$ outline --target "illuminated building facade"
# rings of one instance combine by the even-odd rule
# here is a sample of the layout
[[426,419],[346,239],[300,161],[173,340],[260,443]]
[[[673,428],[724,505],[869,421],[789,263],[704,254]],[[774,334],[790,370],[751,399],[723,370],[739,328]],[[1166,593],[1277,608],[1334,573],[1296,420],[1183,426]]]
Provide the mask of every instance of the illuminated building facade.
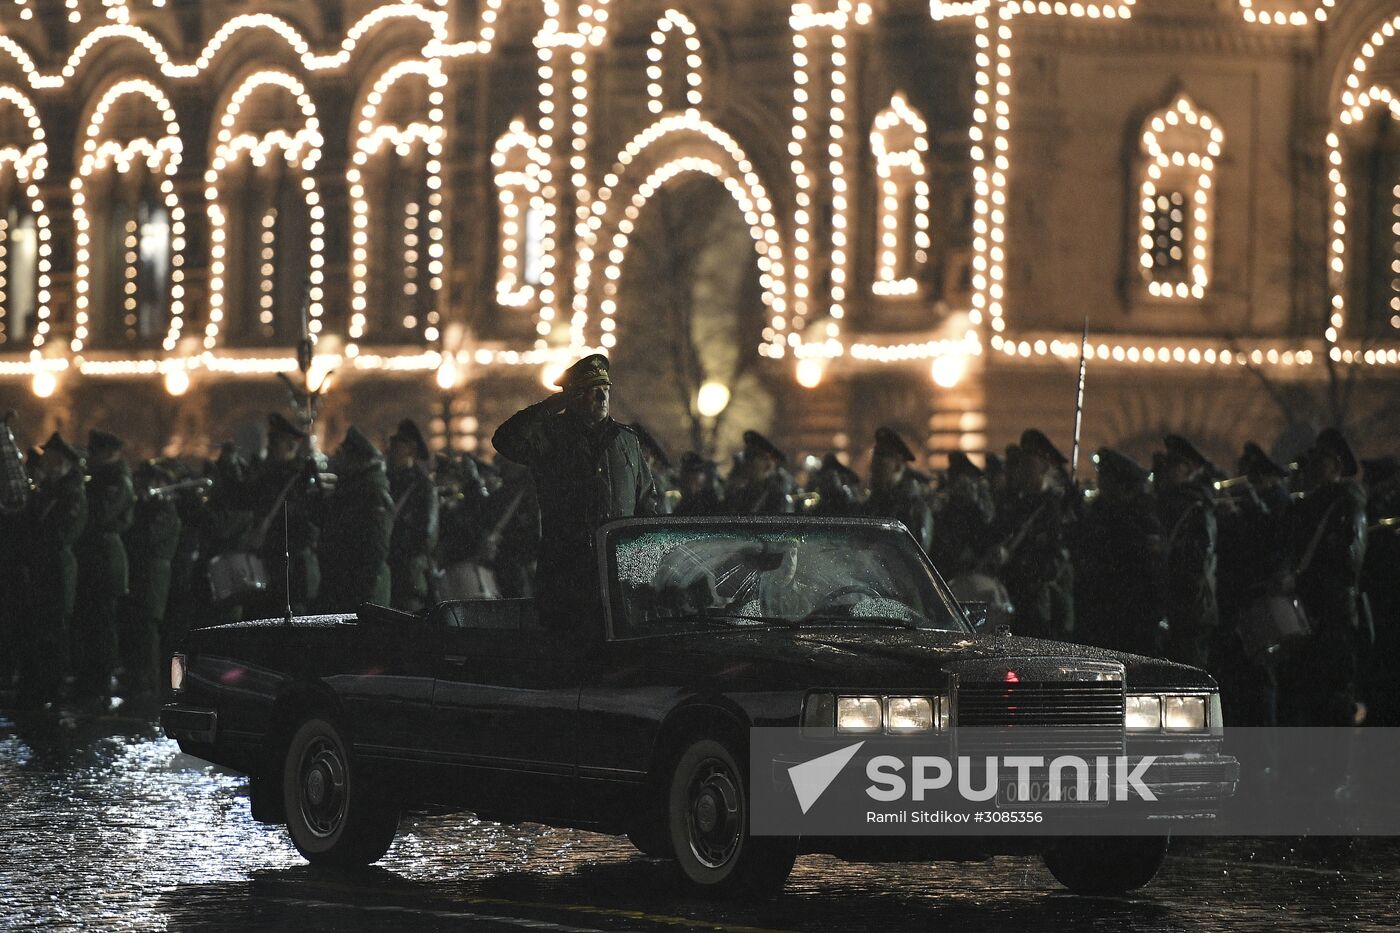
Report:
[[[304,331],[316,340],[311,382],[333,379],[320,430],[333,439],[352,421],[381,434],[405,414],[431,420],[437,443],[481,450],[498,420],[543,391],[540,383],[585,352],[634,353],[655,337],[628,281],[658,192],[704,183],[748,234],[742,256],[758,326],[747,347],[770,405],[764,429],[797,452],[842,451],[857,459],[876,424],[891,423],[924,443],[933,467],[951,450],[996,451],[1033,423],[1068,443],[1080,328],[1090,319],[1086,446],[1115,443],[1143,457],[1166,429],[1192,434],[1223,460],[1248,436],[1269,443],[1341,417],[1370,451],[1390,443],[1400,411],[1400,116],[1398,22],[1361,0],[1142,0],[1137,3],[705,0],[425,0],[421,3],[180,0],[0,0],[0,394],[28,436],[100,425],[126,433],[136,450],[204,453],[286,402],[275,372],[295,373],[295,342]],[[619,390],[620,415],[645,418],[654,385]]]

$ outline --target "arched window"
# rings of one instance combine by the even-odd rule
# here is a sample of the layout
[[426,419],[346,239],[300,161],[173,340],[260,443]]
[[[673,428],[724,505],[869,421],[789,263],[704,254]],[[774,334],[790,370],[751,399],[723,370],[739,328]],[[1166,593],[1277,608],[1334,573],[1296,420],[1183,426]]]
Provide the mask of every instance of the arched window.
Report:
[[[696,109],[703,103],[701,43],[693,22],[682,13],[671,8],[658,20],[651,36],[647,66],[649,109],[654,114],[660,114],[665,110]],[[665,53],[668,40],[684,43],[684,69],[666,68]]]
[[527,131],[522,120],[516,119],[497,143],[493,155],[497,193],[499,202],[497,300],[502,306],[523,307],[535,303],[548,260],[547,240],[550,226],[549,206],[543,195],[544,180],[547,174],[548,161],[535,136]]
[[1204,298],[1210,282],[1214,220],[1214,171],[1224,145],[1224,133],[1211,115],[1199,110],[1186,94],[1179,94],[1168,107],[1149,116],[1141,131],[1138,176],[1139,203],[1137,233],[1137,263],[1147,294],[1159,299],[1198,301]]
[[349,330],[351,340],[395,341],[439,339],[437,298],[442,286],[444,251],[442,217],[443,88],[446,82],[439,63],[413,60],[393,65],[376,81],[362,106],[351,166],[347,173],[353,213],[352,254],[352,312]]
[[173,109],[162,91],[144,79],[130,79],[113,84],[100,98],[85,128],[79,172],[73,181],[75,222],[77,229],[75,259],[76,285],[74,351],[90,341],[98,349],[162,345],[172,351],[183,327],[184,288],[183,283],[184,212],[172,183],[180,163],[182,145]]
[[0,86],[0,349],[23,350],[30,344],[42,346],[49,332],[48,314],[50,253],[49,227],[38,185],[47,170],[47,148],[36,108],[24,94],[9,86]]
[[210,318],[204,344],[212,349],[223,328],[238,345],[287,347],[296,343],[304,331],[314,340],[322,329],[324,212],[313,174],[323,143],[314,107],[300,80],[283,72],[267,71],[252,74],[234,92],[219,119],[215,155],[205,181],[211,232],[210,283]]
[[922,117],[900,94],[895,94],[888,108],[876,116],[870,135],[872,152],[875,158],[877,178],[877,230],[876,269],[872,292],[884,296],[904,296],[917,294],[916,272],[926,262],[930,244],[929,221],[929,184],[924,158],[927,148],[927,126]]
[[1351,195],[1346,228],[1350,235],[1347,303],[1351,309],[1353,333],[1371,335],[1400,329],[1400,124],[1400,103],[1378,89],[1371,89],[1366,98],[1384,106],[1360,107],[1346,131],[1346,186]]

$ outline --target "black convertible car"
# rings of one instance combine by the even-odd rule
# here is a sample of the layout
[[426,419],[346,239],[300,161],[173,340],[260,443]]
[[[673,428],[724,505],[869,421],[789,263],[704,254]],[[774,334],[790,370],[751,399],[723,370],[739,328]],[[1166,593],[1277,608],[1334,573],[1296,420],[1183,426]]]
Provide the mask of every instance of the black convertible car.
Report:
[[[912,726],[936,730],[1027,724],[1107,727],[1131,743],[1170,740],[1183,770],[1159,769],[1153,786],[1166,798],[1214,801],[1232,792],[1238,766],[1218,753],[1223,733],[1216,687],[1207,673],[1169,662],[978,630],[902,524],[883,521],[777,517],[716,519],[638,518],[611,523],[598,532],[599,585],[565,626],[542,626],[532,599],[447,602],[416,616],[367,605],[358,614],[244,622],[195,630],[172,662],[173,702],[162,709],[162,724],[186,753],[248,773],[253,818],[287,826],[296,847],[311,862],[346,866],[372,863],[388,850],[402,813],[465,809],[501,822],[527,821],[627,835],[642,852],[674,860],[690,883],[715,894],[780,888],[799,851],[824,851],[855,859],[974,858],[1002,852],[1039,851],[1057,878],[1078,893],[1116,893],[1148,883],[1165,856],[1165,837],[968,837],[800,839],[749,834],[749,738],[753,727],[821,727],[830,732],[892,730],[892,699]],[[1013,702],[1003,688],[1013,667],[1019,680]]]

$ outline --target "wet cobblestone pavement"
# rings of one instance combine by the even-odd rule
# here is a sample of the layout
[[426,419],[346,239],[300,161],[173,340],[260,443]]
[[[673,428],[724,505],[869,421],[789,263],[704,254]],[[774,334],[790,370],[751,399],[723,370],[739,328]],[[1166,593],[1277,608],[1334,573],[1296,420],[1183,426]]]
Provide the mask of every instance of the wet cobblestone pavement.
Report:
[[1129,898],[1083,899],[1065,893],[1034,858],[1001,858],[974,864],[853,865],[822,857],[801,858],[782,898],[756,904],[715,906],[692,898],[673,880],[668,863],[643,858],[623,839],[531,826],[498,826],[464,814],[407,821],[388,856],[371,871],[349,875],[312,870],[303,863],[281,829],[252,822],[242,779],[189,757],[142,719],[18,718],[0,714],[0,930],[428,930],[451,929],[570,931],[621,930],[973,931],[1400,930],[1400,840],[1367,839],[1347,848],[1318,840],[1179,840],[1155,884]]

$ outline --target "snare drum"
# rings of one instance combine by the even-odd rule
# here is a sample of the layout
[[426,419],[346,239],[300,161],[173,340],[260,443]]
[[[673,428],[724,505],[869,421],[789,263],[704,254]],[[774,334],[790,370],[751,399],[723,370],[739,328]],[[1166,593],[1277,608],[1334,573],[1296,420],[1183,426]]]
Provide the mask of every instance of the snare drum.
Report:
[[236,603],[267,592],[269,588],[269,578],[265,564],[258,555],[248,552],[232,552],[211,557],[208,568],[211,595],[215,603]]

